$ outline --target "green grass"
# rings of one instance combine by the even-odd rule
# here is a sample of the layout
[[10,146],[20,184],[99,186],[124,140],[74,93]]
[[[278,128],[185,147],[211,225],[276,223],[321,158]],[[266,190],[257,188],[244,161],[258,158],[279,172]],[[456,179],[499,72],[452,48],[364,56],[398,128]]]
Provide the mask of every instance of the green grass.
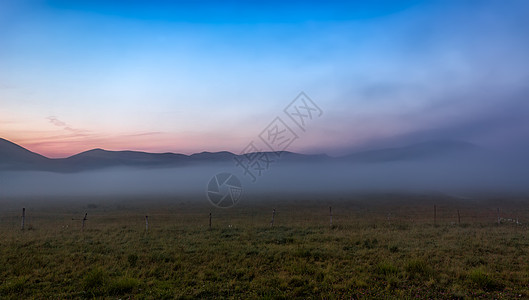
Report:
[[[526,225],[495,224],[495,203],[455,203],[438,198],[438,225],[433,225],[430,202],[412,201],[391,201],[356,198],[333,203],[333,228],[329,228],[327,212],[330,203],[317,201],[285,201],[257,202],[223,210],[212,209],[208,204],[180,201],[147,203],[120,201],[70,205],[25,203],[31,230],[20,231],[19,203],[9,202],[0,213],[0,299],[37,298],[138,298],[161,299],[186,298],[323,298],[327,299],[346,298],[451,298],[455,299],[488,298],[529,298],[529,229]],[[522,222],[529,219],[527,202],[502,202],[502,213],[516,213]],[[453,212],[459,209],[464,213],[463,224],[454,224]],[[82,232],[80,219],[86,210],[88,217],[86,228]],[[269,225],[272,208],[277,208],[275,227]],[[213,214],[213,229],[208,229],[208,215],[211,210]],[[149,214],[149,231],[145,232],[144,217]],[[388,210],[393,216],[387,219]]]

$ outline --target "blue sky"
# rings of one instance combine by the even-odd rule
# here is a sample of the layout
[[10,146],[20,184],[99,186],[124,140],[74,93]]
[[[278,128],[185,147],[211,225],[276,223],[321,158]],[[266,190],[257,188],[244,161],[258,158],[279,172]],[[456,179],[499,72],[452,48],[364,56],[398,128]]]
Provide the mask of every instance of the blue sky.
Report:
[[51,157],[60,157],[97,147],[113,150],[129,149],[162,152],[168,151],[188,153],[225,150],[239,152],[267,126],[300,91],[307,93],[324,111],[323,116],[312,123],[289,150],[301,152],[337,155],[368,147],[403,144],[433,139],[461,139],[492,147],[516,147],[524,145],[529,128],[527,96],[529,39],[528,24],[529,3],[525,1],[336,1],[327,2],[275,1],[232,1],[224,2],[200,1],[9,1],[0,2],[0,135]]

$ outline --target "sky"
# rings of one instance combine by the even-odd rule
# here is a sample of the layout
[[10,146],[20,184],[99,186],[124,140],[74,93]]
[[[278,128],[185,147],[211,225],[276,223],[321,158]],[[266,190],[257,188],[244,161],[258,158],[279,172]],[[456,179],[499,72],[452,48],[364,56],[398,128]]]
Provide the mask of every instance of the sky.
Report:
[[[299,136],[287,151],[341,155],[357,150],[442,139],[464,140],[488,147],[506,149],[528,149],[529,115],[529,18],[529,1],[450,0],[432,1],[114,1],[88,1],[2,0],[0,4],[0,136],[48,157],[65,157],[94,148],[185,153],[227,150],[238,154],[252,141],[259,141],[259,134],[278,116]],[[302,91],[321,109],[321,116],[314,117],[302,131],[289,120],[283,110]]]

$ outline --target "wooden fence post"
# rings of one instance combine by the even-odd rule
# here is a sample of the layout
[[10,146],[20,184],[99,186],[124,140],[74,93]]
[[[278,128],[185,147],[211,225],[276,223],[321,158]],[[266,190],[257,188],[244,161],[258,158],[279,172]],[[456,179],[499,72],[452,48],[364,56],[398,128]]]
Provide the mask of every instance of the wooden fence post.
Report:
[[270,224],[271,228],[272,226],[273,228],[274,224],[276,209],[274,207],[272,217]]
[[145,229],[147,233],[148,229],[148,217],[146,214],[145,219],[145,223],[146,229]]
[[83,219],[82,220],[82,231],[84,231],[85,226],[85,222],[87,219],[87,213],[85,213],[85,215]]
[[211,229],[212,225],[212,214],[210,211],[209,216],[209,229]]
[[461,223],[460,216],[460,211],[458,208],[457,212],[458,216],[458,225],[462,224]]
[[501,221],[500,216],[500,210],[501,209],[497,208],[497,222],[499,226]]
[[25,208],[26,207],[22,208],[22,217],[21,226],[21,230],[24,230],[25,224]]

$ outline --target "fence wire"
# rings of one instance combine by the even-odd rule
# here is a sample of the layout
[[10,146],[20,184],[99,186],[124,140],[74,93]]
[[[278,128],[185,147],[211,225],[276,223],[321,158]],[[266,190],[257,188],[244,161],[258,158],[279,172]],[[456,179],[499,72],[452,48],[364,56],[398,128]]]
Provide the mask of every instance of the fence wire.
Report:
[[[140,228],[145,225],[145,216],[148,216],[149,228],[156,228],[169,225],[207,227],[209,222],[209,213],[212,212],[212,224],[219,226],[269,226],[272,220],[273,208],[277,209],[274,216],[274,226],[329,226],[331,222],[331,215],[329,211],[329,205],[311,205],[306,207],[292,204],[285,205],[250,207],[227,209],[217,209],[206,206],[180,206],[167,209],[159,208],[149,208],[115,209],[111,208],[99,209],[76,208],[68,211],[26,207],[24,224],[25,228],[37,228],[45,226],[53,226],[59,228],[73,228],[80,227],[85,213],[87,213],[86,225],[92,228],[100,228],[114,225],[119,226]],[[332,225],[339,226],[352,226],[362,224],[378,224],[382,225],[403,224],[465,225],[480,224],[502,224],[529,225],[529,206],[521,205],[517,206],[497,207],[476,205],[472,206],[438,205],[408,205],[356,206],[341,203],[332,207]],[[20,228],[22,224],[22,208],[10,208],[0,210],[0,228]]]

